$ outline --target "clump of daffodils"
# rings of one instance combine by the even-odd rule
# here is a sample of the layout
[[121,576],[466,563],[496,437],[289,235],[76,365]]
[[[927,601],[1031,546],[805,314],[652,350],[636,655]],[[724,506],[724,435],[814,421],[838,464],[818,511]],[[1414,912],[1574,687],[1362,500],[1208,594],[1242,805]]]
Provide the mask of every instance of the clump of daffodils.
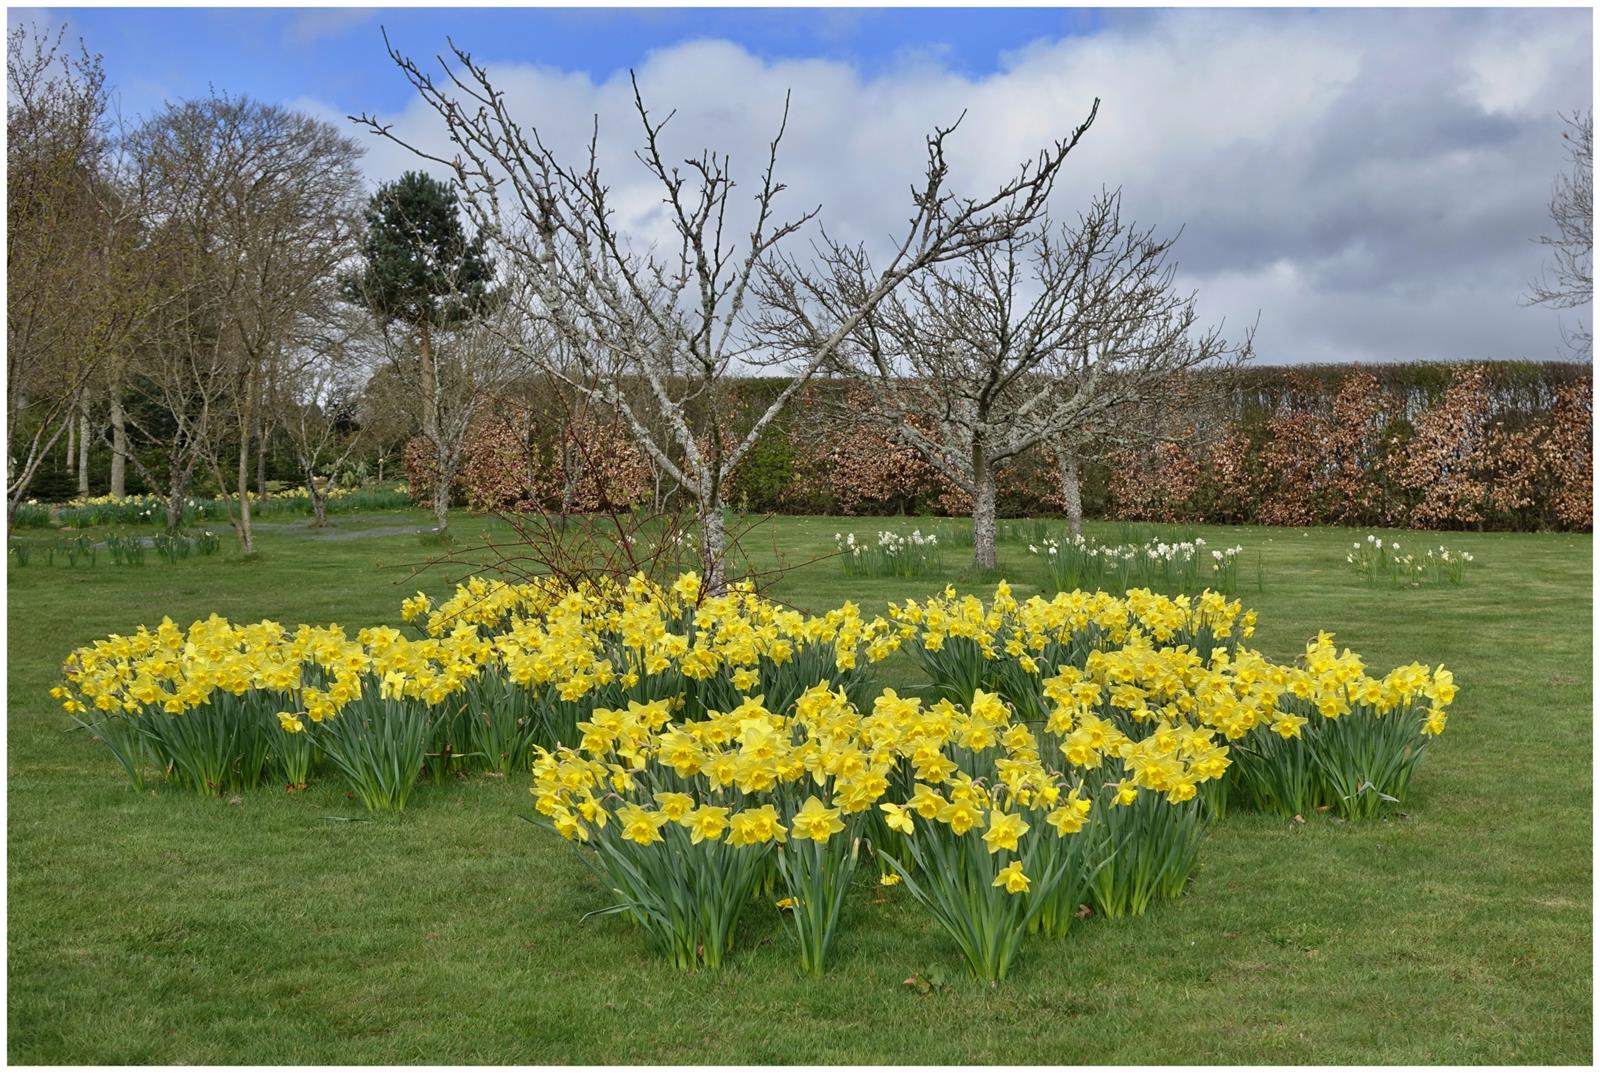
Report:
[[847,576],[896,577],[917,577],[935,574],[941,569],[940,547],[937,534],[914,529],[909,535],[887,530],[878,531],[874,543],[858,541],[855,532],[835,534],[835,545]]
[[637,578],[619,585],[570,589],[471,579],[437,607],[422,593],[406,600],[401,617],[420,626],[420,638],[389,627],[371,627],[351,636],[338,626],[288,628],[271,621],[240,626],[215,616],[184,629],[170,621],[81,647],[65,662],[66,681],[54,692],[67,711],[110,749],[138,785],[153,767],[175,782],[208,794],[255,786],[270,778],[300,786],[312,773],[309,756],[324,758],[372,808],[401,809],[425,767],[437,780],[450,770],[525,771],[533,746],[577,742],[575,726],[595,709],[671,696],[686,715],[735,704],[743,693],[757,691],[785,705],[818,682],[860,696],[869,670],[861,652],[879,643],[888,625],[866,623],[852,604],[813,617],[773,604],[738,586],[721,596],[701,598],[698,577],[686,575],[668,589]]
[[1184,541],[1150,540],[1142,544],[1103,545],[1078,534],[1062,541],[1051,537],[1028,545],[1028,551],[1042,562],[1051,585],[1057,591],[1106,587],[1121,591],[1135,586],[1177,593],[1197,593],[1203,590],[1236,591],[1242,545],[1210,547],[1202,536]]
[[1475,559],[1470,552],[1441,545],[1418,552],[1404,550],[1398,541],[1386,541],[1370,533],[1363,541],[1353,542],[1351,550],[1346,554],[1346,562],[1353,571],[1372,583],[1386,582],[1398,587],[1417,587],[1431,583],[1461,584],[1465,579],[1467,568]]
[[1216,593],[1174,598],[1134,589],[1123,598],[1078,592],[1018,602],[1003,582],[990,602],[953,593],[889,607],[897,644],[911,648],[939,693],[964,703],[979,690],[993,690],[1031,720],[1080,725],[1079,748],[1087,748],[1080,724],[1087,718],[1108,720],[1125,732],[1182,721],[1234,745],[1231,777],[1204,790],[1209,809],[1220,815],[1231,801],[1292,816],[1324,805],[1347,817],[1369,815],[1402,798],[1428,741],[1442,732],[1456,687],[1449,670],[1412,663],[1375,678],[1351,651],[1335,652],[1331,635],[1318,635],[1299,665],[1280,665],[1244,645],[1255,630],[1256,615]]
[[699,719],[675,720],[668,702],[595,711],[577,747],[538,751],[534,766],[535,809],[557,833],[592,850],[623,906],[680,965],[720,962],[732,941],[733,925],[762,873],[753,863],[771,856],[782,880],[805,969],[820,972],[838,922],[844,892],[865,838],[880,850],[895,876],[950,931],[975,973],[991,981],[1004,975],[1026,930],[1048,909],[1061,910],[1058,891],[1069,890],[1070,911],[1122,837],[1111,820],[1095,826],[1093,809],[1178,808],[1194,798],[1197,785],[1226,771],[1226,753],[1204,729],[1158,725],[1149,736],[1131,736],[1104,719],[1063,716],[1046,728],[1033,729],[996,695],[979,691],[967,706],[881,692],[866,712],[820,683],[804,692],[788,710],[772,711],[758,695]]

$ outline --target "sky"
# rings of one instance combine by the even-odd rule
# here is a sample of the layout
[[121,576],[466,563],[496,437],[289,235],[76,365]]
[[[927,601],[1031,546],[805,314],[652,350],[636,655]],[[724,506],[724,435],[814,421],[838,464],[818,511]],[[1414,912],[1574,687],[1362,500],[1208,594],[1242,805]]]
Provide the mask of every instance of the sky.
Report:
[[383,30],[401,52],[424,60],[453,40],[486,64],[519,118],[569,155],[580,150],[598,116],[602,170],[616,197],[621,225],[644,242],[665,236],[659,196],[633,155],[640,138],[627,77],[634,70],[651,109],[677,112],[668,129],[669,148],[683,158],[709,148],[732,152],[735,176],[751,187],[790,92],[793,106],[778,165],[792,214],[818,206],[827,231],[882,249],[909,214],[908,188],[922,176],[924,134],[965,114],[949,149],[954,188],[976,194],[1081,120],[1097,96],[1101,113],[1067,164],[1050,208],[1068,221],[1102,188],[1122,189],[1124,216],[1178,239],[1179,285],[1197,292],[1200,315],[1235,332],[1254,321],[1260,362],[1563,358],[1562,314],[1520,301],[1541,266],[1551,184],[1566,164],[1560,114],[1592,107],[1592,14],[1586,10],[1387,10],[795,9],[781,10],[85,9],[11,10],[7,21],[62,25],[102,55],[123,115],[131,120],[212,88],[303,109],[342,127],[368,147],[363,167],[373,185],[419,163],[405,151],[360,131],[347,116],[373,113],[415,144],[442,151],[443,129],[384,54]]

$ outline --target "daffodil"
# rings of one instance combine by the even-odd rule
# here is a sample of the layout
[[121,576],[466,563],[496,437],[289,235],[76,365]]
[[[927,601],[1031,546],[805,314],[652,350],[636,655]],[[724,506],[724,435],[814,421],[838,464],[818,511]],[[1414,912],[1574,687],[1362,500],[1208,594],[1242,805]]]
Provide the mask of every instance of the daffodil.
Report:
[[990,814],[988,828],[984,836],[984,842],[990,854],[994,854],[1003,849],[1013,851],[1017,849],[1018,839],[1030,829],[1029,825],[1016,814],[994,809]]
[[1009,894],[1018,894],[1025,893],[1029,890],[1031,881],[1022,871],[1022,862],[1018,860],[1010,863],[999,871],[992,883],[994,887],[1004,887]]
[[790,830],[795,838],[825,843],[834,835],[845,829],[845,825],[840,818],[842,809],[826,807],[815,795],[810,795],[791,821]]
[[708,840],[717,841],[727,829],[729,809],[725,807],[709,806],[702,806],[686,817],[686,825],[689,830],[692,843],[697,844]]
[[694,798],[688,794],[677,792],[663,791],[654,794],[654,799],[661,812],[670,822],[684,822],[695,806]]
[[913,813],[908,806],[887,802],[879,804],[879,809],[885,813],[885,823],[891,829],[909,835],[914,833]]

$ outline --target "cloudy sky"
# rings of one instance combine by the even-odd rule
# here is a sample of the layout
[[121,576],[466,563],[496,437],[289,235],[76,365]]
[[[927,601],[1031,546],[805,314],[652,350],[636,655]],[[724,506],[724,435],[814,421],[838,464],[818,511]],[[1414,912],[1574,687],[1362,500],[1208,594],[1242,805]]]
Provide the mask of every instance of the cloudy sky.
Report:
[[[422,58],[442,49],[447,33],[488,67],[522,119],[562,149],[576,150],[599,115],[605,171],[629,228],[645,237],[661,230],[659,199],[631,155],[639,140],[627,82],[632,67],[652,107],[677,110],[668,147],[685,157],[707,146],[728,151],[749,187],[789,89],[794,101],[780,168],[795,213],[819,204],[829,232],[880,245],[907,216],[907,189],[921,174],[924,133],[967,113],[951,144],[954,187],[977,193],[1080,120],[1098,96],[1101,115],[1069,162],[1051,208],[1065,219],[1103,186],[1123,189],[1124,214],[1164,231],[1184,229],[1177,250],[1183,284],[1199,291],[1202,314],[1240,327],[1259,316],[1259,359],[1276,363],[1563,356],[1558,314],[1518,300],[1540,267],[1551,183],[1565,162],[1560,113],[1592,107],[1592,16],[1587,10],[1049,11],[795,11],[67,10],[10,12],[10,21],[64,22],[103,55],[126,116],[148,115],[164,101],[218,89],[300,107],[347,126],[349,113],[375,112],[422,146],[443,146],[441,128],[384,56],[380,25],[402,51]],[[368,138],[367,175],[375,182],[415,165],[399,148]]]

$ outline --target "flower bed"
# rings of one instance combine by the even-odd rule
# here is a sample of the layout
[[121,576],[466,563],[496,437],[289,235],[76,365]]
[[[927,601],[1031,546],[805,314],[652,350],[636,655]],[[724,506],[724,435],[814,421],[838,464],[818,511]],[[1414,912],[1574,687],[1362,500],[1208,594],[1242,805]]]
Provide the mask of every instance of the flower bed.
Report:
[[[744,588],[706,597],[692,574],[666,589],[643,580],[570,589],[472,579],[438,607],[420,593],[401,609],[414,631],[231,623],[219,618],[107,638],[73,653],[55,695],[142,786],[153,768],[177,785],[207,793],[339,775],[370,810],[402,810],[420,780],[455,770],[532,771],[536,816],[593,864],[620,912],[680,967],[717,966],[734,950],[741,913],[781,889],[801,968],[818,974],[848,916],[850,884],[862,862],[915,899],[946,931],[976,977],[995,982],[1007,974],[1027,936],[1065,936],[1083,903],[1109,919],[1141,913],[1156,900],[1181,896],[1200,857],[1204,829],[1234,805],[1293,815],[1322,806],[1359,820],[1403,799],[1428,742],[1442,730],[1456,689],[1449,672],[1413,663],[1378,677],[1324,633],[1289,667],[1247,648],[1256,616],[1216,592],[1192,598],[1076,591],[1018,602],[1002,582],[989,602],[949,590],[867,621],[851,603],[815,617],[784,608]],[[905,651],[932,679],[923,697],[875,687],[872,666]]]

